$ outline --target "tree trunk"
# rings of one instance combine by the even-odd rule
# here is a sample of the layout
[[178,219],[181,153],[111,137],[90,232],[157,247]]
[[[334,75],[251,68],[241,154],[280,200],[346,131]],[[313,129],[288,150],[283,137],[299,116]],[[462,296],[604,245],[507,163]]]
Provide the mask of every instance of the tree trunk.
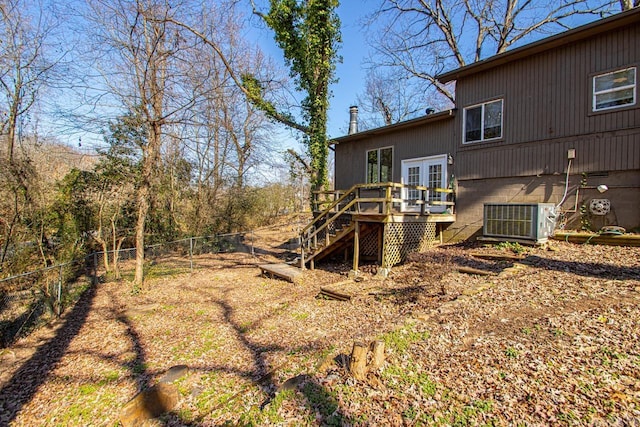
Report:
[[7,155],[10,165],[13,165],[14,159],[14,151],[16,135],[17,124],[19,111],[18,111],[21,99],[22,87],[22,75],[18,67],[12,100],[9,110],[9,114],[7,134]]
[[146,220],[149,208],[149,182],[143,178],[142,182],[138,191],[137,201],[138,207],[138,214],[135,228],[136,234],[135,240],[136,242],[136,258],[134,284],[135,290],[141,290],[144,282],[144,264],[145,258],[144,251],[145,241],[144,236]]

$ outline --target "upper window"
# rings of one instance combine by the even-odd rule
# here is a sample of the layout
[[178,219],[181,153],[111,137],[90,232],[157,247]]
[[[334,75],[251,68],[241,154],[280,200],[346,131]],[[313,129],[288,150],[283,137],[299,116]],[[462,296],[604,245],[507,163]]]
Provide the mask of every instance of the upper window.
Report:
[[367,151],[367,172],[366,183],[379,183],[392,181],[392,150],[391,146],[386,148],[383,148]]
[[629,68],[599,75],[593,77],[593,111],[601,111],[625,106],[634,105],[636,101],[636,67]]
[[501,99],[465,108],[464,111],[464,143],[476,142],[502,138],[502,122],[503,100]]

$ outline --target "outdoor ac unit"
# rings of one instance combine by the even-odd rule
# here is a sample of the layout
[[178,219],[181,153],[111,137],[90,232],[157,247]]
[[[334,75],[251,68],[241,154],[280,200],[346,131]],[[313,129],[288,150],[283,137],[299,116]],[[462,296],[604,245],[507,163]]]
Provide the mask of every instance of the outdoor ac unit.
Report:
[[549,236],[553,234],[556,222],[556,204],[548,203],[522,204],[500,204],[488,203],[484,205],[484,215],[483,232],[484,236],[528,240],[532,240],[538,243],[543,243],[547,241]]

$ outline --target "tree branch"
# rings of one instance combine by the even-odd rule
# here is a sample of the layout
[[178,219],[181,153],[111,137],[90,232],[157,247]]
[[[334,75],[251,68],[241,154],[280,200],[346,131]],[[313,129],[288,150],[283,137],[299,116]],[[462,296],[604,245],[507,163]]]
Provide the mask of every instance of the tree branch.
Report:
[[261,95],[257,79],[247,73],[242,76],[238,76],[231,64],[219,46],[205,35],[191,26],[167,16],[166,21],[185,29],[193,34],[197,37],[204,43],[213,49],[222,62],[236,86],[240,89],[250,102],[263,111],[271,118],[289,127],[297,130],[308,135],[310,131],[308,127],[296,122],[290,115],[280,112],[272,103],[265,100]]

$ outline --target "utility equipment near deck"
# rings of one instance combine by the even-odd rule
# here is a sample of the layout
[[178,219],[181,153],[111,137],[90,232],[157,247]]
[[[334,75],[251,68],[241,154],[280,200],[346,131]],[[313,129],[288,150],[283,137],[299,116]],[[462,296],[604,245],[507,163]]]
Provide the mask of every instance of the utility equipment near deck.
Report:
[[531,241],[538,244],[545,243],[553,234],[556,223],[556,205],[552,203],[510,203],[506,204],[486,203],[484,207],[483,236],[507,240],[518,240]]

